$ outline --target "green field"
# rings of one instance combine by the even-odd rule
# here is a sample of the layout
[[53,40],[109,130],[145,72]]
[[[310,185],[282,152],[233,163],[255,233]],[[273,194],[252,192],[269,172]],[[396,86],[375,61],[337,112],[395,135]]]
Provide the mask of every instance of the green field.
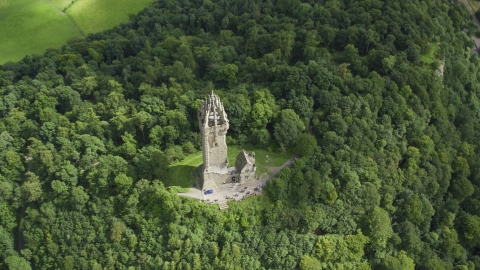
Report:
[[[84,34],[102,31],[128,20],[128,14],[135,14],[156,0],[78,0],[71,5],[72,0],[0,0],[0,64],[10,61],[18,61],[28,54],[43,54],[47,48],[57,48],[69,39],[75,37],[80,37]],[[66,13],[61,11],[68,7]]]
[[8,0],[0,0],[0,22],[6,19],[10,16],[34,3],[38,2],[37,1],[27,0],[14,0],[16,1]]
[[102,31],[111,28],[120,23],[128,20],[128,14],[135,14],[156,0],[78,0],[67,9],[67,13],[74,19],[80,29],[86,34]]
[[53,3],[61,9],[63,10],[69,6],[73,1],[74,0],[51,0]]
[[[167,178],[163,181],[166,186],[170,186],[191,187],[194,182],[195,184],[196,177],[192,175],[193,171],[198,176],[197,167],[203,163],[202,151],[187,156],[183,161],[172,164],[168,169]],[[256,148],[250,145],[241,146],[233,145],[228,147],[228,153],[229,167],[234,165],[237,156],[243,148],[248,152],[255,151],[256,157],[257,175],[259,176],[265,173],[268,173],[268,167],[275,167],[283,165],[293,153],[289,151],[284,155],[282,155],[277,152]]]
[[80,35],[74,24],[65,14],[60,11],[49,1],[27,0],[0,0],[0,64],[10,61],[18,61],[28,54],[41,54],[48,48],[57,47],[68,39]]

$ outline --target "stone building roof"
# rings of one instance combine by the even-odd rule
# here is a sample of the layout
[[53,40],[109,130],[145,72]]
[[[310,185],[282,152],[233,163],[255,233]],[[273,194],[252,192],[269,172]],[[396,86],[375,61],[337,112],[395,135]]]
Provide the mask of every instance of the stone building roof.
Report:
[[238,173],[239,172],[248,164],[249,165],[254,165],[255,163],[255,154],[254,152],[250,153],[247,153],[243,148],[242,150],[236,158],[235,167]]

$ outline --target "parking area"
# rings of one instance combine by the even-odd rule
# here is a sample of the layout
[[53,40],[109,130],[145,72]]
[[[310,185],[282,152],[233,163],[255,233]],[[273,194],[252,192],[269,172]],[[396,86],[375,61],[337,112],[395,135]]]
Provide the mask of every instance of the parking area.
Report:
[[[217,203],[220,205],[226,205],[225,201],[231,200],[240,201],[249,196],[254,196],[261,195],[263,188],[266,184],[267,181],[275,177],[280,170],[285,167],[290,167],[293,165],[294,157],[293,155],[286,163],[278,167],[270,167],[269,174],[265,174],[257,178],[250,179],[243,184],[235,183],[236,184],[229,183],[221,184],[216,187],[211,194],[204,194],[205,191],[194,188],[190,188],[190,191],[185,193],[178,193],[179,196],[183,196],[198,199],[207,203]],[[226,209],[221,207],[220,209]]]
[[252,180],[242,184],[236,183],[234,184],[230,183],[226,183],[213,190],[213,193],[209,194],[205,194],[205,191],[202,191],[203,196],[202,200],[206,202],[214,203],[225,200],[232,200],[239,201],[243,199],[247,196],[254,196],[259,195],[262,191],[262,187],[265,182],[258,180]]

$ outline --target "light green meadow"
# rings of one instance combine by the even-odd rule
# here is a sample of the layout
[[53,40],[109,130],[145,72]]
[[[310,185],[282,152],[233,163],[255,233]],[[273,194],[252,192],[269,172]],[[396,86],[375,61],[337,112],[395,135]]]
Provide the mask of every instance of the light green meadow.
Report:
[[53,3],[61,9],[63,10],[69,6],[73,1],[74,0],[51,0]]
[[156,0],[78,0],[67,9],[67,13],[74,19],[80,29],[86,34],[97,32],[112,28],[112,27],[128,20],[128,14],[136,14],[144,8],[154,2]]
[[128,14],[135,14],[156,0],[78,0],[74,2],[70,0],[0,0],[0,65],[9,61],[18,61],[29,54],[43,54],[47,48],[58,48],[68,40],[74,37],[81,37],[82,33],[87,34],[109,29],[129,19]]
[[58,10],[51,2],[45,0],[41,1],[35,0],[0,0],[0,64],[10,61],[16,61],[20,60],[27,54],[43,54],[47,48],[54,48],[59,47],[62,43],[71,38],[80,35],[73,22],[69,19],[67,15]]

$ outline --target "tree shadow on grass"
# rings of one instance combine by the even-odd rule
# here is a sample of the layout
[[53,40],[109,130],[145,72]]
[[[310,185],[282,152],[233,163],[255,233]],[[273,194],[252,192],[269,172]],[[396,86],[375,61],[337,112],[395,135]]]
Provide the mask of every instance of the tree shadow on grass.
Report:
[[165,186],[179,186],[183,188],[188,188],[193,187],[194,184],[197,184],[197,179],[199,175],[198,167],[194,166],[184,165],[179,165],[177,166],[173,166],[167,169],[167,175],[164,181],[163,181]]

